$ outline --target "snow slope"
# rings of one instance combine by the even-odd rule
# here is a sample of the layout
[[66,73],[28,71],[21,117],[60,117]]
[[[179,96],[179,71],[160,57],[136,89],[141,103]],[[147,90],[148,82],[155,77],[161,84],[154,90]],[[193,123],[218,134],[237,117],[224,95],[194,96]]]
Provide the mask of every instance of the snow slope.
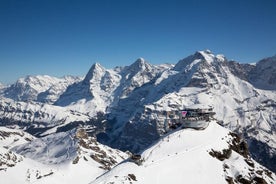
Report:
[[[151,146],[141,154],[142,165],[138,165],[130,160],[122,163],[98,178],[89,184],[118,183],[140,183],[147,184],[188,183],[197,184],[206,183],[212,183],[217,184],[228,183],[227,180],[231,181],[234,183],[241,183],[242,178],[251,182],[263,179],[268,183],[276,183],[276,176],[257,163],[248,156],[239,153],[231,145],[236,137],[231,134],[227,129],[221,127],[214,122],[211,122],[208,128],[202,131],[199,131],[191,129],[184,129],[162,137],[159,141]],[[230,150],[230,156],[226,154],[223,158],[212,156],[212,152],[224,152],[221,150]]]
[[17,145],[10,150],[10,153],[13,157],[10,156],[13,161],[14,154],[20,160],[12,167],[7,168],[5,171],[0,171],[1,183],[2,181],[6,184],[13,183],[42,183],[49,184],[87,183],[103,173],[107,170],[112,168],[116,164],[127,158],[127,154],[100,144],[94,139],[88,136],[86,132],[82,129],[75,130],[54,134],[41,138],[33,140],[24,144]]
[[34,137],[25,132],[20,130],[16,130],[4,127],[0,127],[0,172],[4,172],[8,170],[8,169],[17,165],[22,161],[23,161],[23,157],[14,153],[11,149],[15,146],[26,143],[34,139]]

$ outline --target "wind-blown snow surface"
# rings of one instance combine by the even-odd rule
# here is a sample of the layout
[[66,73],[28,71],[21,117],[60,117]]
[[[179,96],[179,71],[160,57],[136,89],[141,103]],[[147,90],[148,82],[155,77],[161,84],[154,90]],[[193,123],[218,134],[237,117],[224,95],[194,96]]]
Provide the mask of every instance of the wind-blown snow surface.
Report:
[[212,121],[209,126],[205,130],[201,131],[190,129],[186,129],[178,131],[164,137],[141,154],[143,162],[140,166],[129,160],[120,164],[91,183],[89,184],[118,183],[164,184],[171,183],[177,184],[184,183],[200,184],[205,183],[220,184],[225,183],[229,183],[225,180],[231,178],[237,182],[237,177],[240,176],[252,182],[252,179],[257,176],[265,179],[267,183],[274,183],[276,178],[274,174],[270,176],[263,174],[258,174],[257,170],[261,170],[264,168],[251,159],[254,166],[253,167],[248,164],[245,157],[232,150],[228,158],[226,158],[222,161],[210,155],[211,150],[221,151],[225,149],[229,149],[229,145],[233,138],[228,130],[219,126]]

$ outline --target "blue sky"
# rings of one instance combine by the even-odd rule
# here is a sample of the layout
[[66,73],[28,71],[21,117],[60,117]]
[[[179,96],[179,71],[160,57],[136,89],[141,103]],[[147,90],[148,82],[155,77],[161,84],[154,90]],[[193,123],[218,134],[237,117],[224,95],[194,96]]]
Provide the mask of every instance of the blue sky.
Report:
[[46,74],[54,76],[73,75],[84,76],[94,62],[98,62],[107,68],[129,65],[134,62],[137,58],[142,57],[153,64],[166,63],[164,62],[174,63],[198,50],[210,49],[216,54],[222,53],[229,59],[233,59],[243,62],[255,62],[265,57],[276,55],[276,0],[270,0],[192,0],[188,1],[182,0],[161,0],[157,1],[143,0],[101,0],[97,1],[71,0],[0,0],[0,81],[7,84],[15,81],[20,77],[28,75]]

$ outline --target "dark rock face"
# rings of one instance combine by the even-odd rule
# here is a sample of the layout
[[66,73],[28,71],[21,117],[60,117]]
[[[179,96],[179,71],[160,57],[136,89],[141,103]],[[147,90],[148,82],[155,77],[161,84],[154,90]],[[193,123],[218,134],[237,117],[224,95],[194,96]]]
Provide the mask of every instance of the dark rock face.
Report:
[[249,72],[249,81],[257,88],[268,90],[276,90],[276,56],[272,57],[270,57],[262,60],[257,63],[256,67]]
[[[228,134],[232,137],[232,141],[229,142],[229,147],[220,151],[214,150],[209,151],[209,154],[213,157],[225,163],[223,164],[225,175],[225,180],[226,180],[228,184],[232,184],[236,183],[247,184],[255,183],[262,184],[267,184],[266,180],[263,178],[263,174],[271,178],[271,172],[264,168],[255,167],[255,165],[251,157],[250,157],[248,148],[247,144],[241,137],[234,133],[232,133]],[[230,168],[228,164],[227,166],[226,161],[231,157],[232,151],[234,151],[241,155],[243,157],[249,168],[250,173],[249,177],[242,174],[240,174],[234,177],[227,176],[227,174]]]
[[275,156],[276,151],[274,148],[274,150],[267,145],[261,142],[251,138],[250,140],[249,138],[249,148],[252,158],[254,159],[263,165],[264,165],[269,169],[274,172],[276,172],[276,167],[275,169],[276,163],[276,154]]
[[231,149],[223,149],[220,153],[220,151],[211,150],[209,153],[211,156],[216,158],[221,161],[226,160],[224,159],[229,159],[231,155],[232,151]]
[[238,135],[234,133],[230,133],[230,134],[233,138],[232,142],[230,144],[230,148],[235,151],[241,155],[246,158],[249,156],[249,152],[247,142],[246,144],[245,140],[242,140]]
[[254,163],[250,161],[249,156],[249,152],[247,144],[243,139],[237,135],[238,134],[233,133],[228,134],[232,137],[232,141],[228,143],[230,144],[229,145],[228,149],[224,149],[221,151],[216,151],[212,149],[209,153],[212,156],[216,158],[221,161],[226,160],[224,159],[229,159],[232,153],[232,150],[236,152],[245,158],[246,158],[246,162],[250,165],[253,166],[255,166],[251,164],[253,164]]
[[228,63],[227,61],[227,64],[232,74],[233,74],[243,80],[248,81],[249,79],[248,80],[249,75],[248,77],[250,71],[255,68],[255,66],[250,64],[241,64],[237,62],[233,61],[229,61]]

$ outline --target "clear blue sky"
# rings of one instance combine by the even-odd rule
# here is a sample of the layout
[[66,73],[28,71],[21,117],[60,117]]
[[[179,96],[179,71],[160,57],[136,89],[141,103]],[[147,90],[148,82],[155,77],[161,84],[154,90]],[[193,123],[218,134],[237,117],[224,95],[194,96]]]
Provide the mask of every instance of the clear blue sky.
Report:
[[0,0],[0,82],[5,83],[11,83],[19,78],[27,75],[46,74],[56,76],[61,76],[69,74],[82,76],[86,74],[93,63],[98,62],[107,68],[129,65],[135,61],[139,56],[154,64],[169,62],[174,63],[198,50],[210,49],[216,54],[224,54],[227,58],[237,60],[241,62],[255,62],[265,57],[276,55],[276,0],[213,0],[209,1],[205,0],[166,0],[92,0],[88,1],[80,0]]

